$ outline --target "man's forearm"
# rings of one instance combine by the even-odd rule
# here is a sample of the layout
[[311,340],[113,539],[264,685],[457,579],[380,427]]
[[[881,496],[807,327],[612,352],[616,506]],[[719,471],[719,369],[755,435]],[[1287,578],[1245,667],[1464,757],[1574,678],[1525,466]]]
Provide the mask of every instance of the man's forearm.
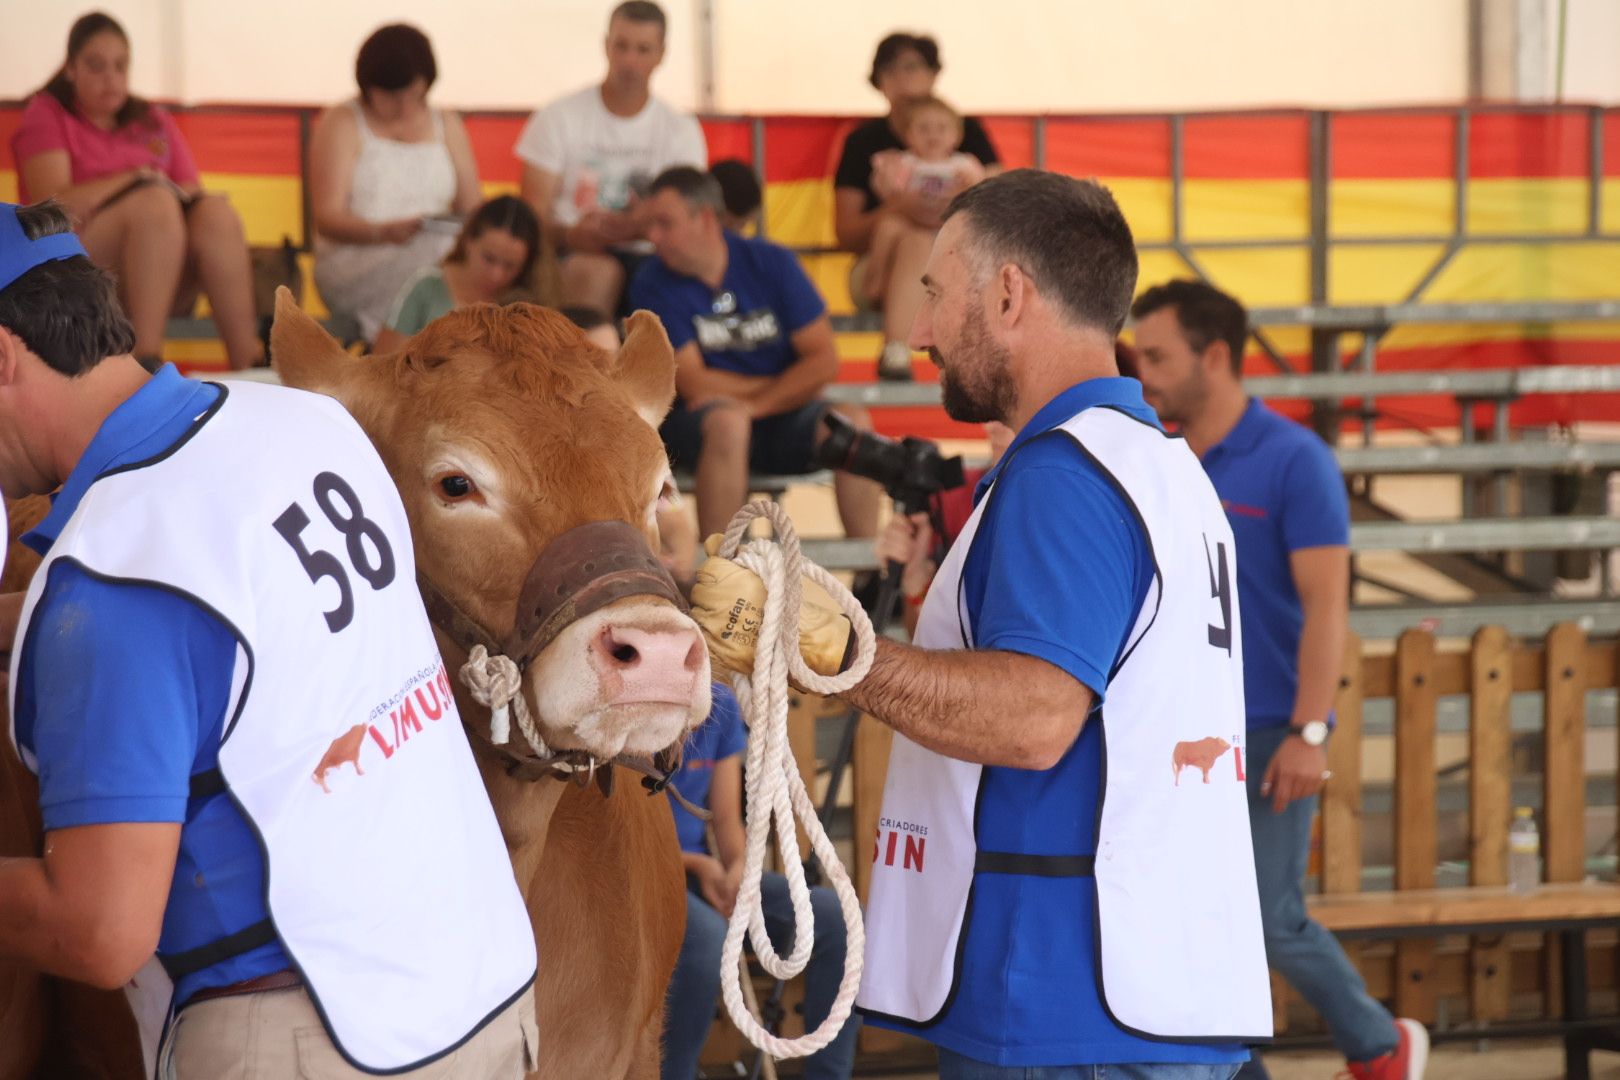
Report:
[[746,854],[746,835],[740,818],[718,825],[715,830],[716,854],[720,861],[728,870],[742,862]]
[[836,377],[838,360],[835,353],[829,355],[809,355],[801,357],[792,365],[768,382],[750,401],[755,416],[763,417],[775,415],[799,408],[816,399],[824,388]]
[[717,398],[726,398],[745,403],[749,403],[765,389],[771,380],[765,376],[752,376],[719,369],[705,368],[678,379],[677,389],[680,397],[690,407],[700,407]]
[[1298,682],[1291,722],[1295,727],[1311,721],[1325,719],[1332,708],[1340,679],[1348,614],[1342,605],[1324,604],[1306,609],[1297,655]]
[[861,683],[841,697],[925,748],[958,760],[1029,769],[1049,769],[1067,752],[1080,730],[1092,701],[1092,692],[1068,674],[1045,661],[1015,653],[993,650],[925,650],[880,638],[871,671]]
[[53,914],[64,910],[64,906],[55,901],[43,859],[33,858],[0,858],[0,957],[54,975],[90,982],[95,980],[85,967],[82,954],[66,946],[71,937],[54,924]]

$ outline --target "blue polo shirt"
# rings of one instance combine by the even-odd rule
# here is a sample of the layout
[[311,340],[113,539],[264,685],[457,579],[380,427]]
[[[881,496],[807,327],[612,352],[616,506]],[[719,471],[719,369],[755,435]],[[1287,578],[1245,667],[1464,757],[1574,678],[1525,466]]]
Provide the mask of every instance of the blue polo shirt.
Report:
[[[729,685],[717,682],[713,686],[713,705],[706,721],[689,734],[684,745],[681,769],[672,783],[683,797],[698,807],[708,810],[713,771],[719,763],[744,752],[747,742],[747,731],[742,719],[738,700]],[[704,823],[671,798],[669,802],[673,812],[680,846],[683,852],[709,854]]]
[[[165,955],[195,948],[262,921],[266,916],[264,855],[244,817],[227,795],[190,798],[190,776],[215,768],[237,645],[228,627],[188,599],[156,587],[105,580],[65,561],[53,565],[21,649],[16,721],[17,739],[38,761],[43,826],[48,831],[92,824],[180,822],[180,846],[158,948]],[[164,367],[107,418],[55,498],[50,513],[22,542],[46,555],[92,484],[103,474],[162,455],[183,439],[221,394],[218,387],[182,378],[174,367]],[[177,1003],[206,987],[227,985],[290,967],[284,950],[274,942],[184,978],[177,988]]]
[[[989,498],[963,569],[963,596],[977,649],[1005,650],[1043,659],[1090,688],[1101,706],[1108,681],[1153,580],[1153,561],[1144,529],[1113,480],[1065,433],[1052,430],[1087,407],[1110,407],[1156,429],[1159,424],[1135,380],[1114,377],[1084,381],[1054,398],[1018,433],[1000,463],[979,483],[974,499]],[[1240,1045],[1158,1042],[1129,1034],[1108,1016],[1099,993],[1095,879],[1088,877],[1048,878],[1008,874],[979,874],[975,881],[954,998],[938,1021],[927,1028],[871,1017],[868,1022],[912,1032],[968,1057],[1001,1067],[1163,1062],[1222,1063],[1247,1059]],[[1103,755],[1101,724],[1088,722],[1062,761],[1047,771],[986,767],[977,812],[977,841],[982,849],[1056,855],[1095,854]]]
[[790,337],[826,313],[824,301],[790,249],[756,238],[743,238],[729,232],[724,233],[729,259],[719,290],[713,289],[697,278],[676,273],[655,257],[644,261],[629,286],[630,307],[649,309],[660,317],[676,352],[695,339],[707,367],[753,376],[773,376],[781,373],[797,360]]
[[1297,656],[1304,615],[1288,558],[1293,552],[1308,548],[1349,544],[1349,509],[1345,484],[1331,449],[1315,433],[1277,413],[1257,399],[1251,399],[1239,421],[1221,442],[1207,450],[1201,461],[1224,506],[1235,538],[1246,709],[1249,729],[1285,726],[1291,719],[1298,682]]

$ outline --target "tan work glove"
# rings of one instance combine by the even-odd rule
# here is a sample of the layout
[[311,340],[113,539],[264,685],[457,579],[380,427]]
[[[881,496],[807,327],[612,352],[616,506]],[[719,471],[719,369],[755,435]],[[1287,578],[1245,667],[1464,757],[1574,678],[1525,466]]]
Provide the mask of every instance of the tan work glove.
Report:
[[[752,674],[765,599],[765,585],[756,574],[731,560],[716,556],[721,538],[717,533],[707,539],[703,547],[710,556],[699,568],[690,595],[692,617],[703,631],[713,660],[743,675]],[[826,677],[840,673],[847,665],[853,627],[824,588],[806,577],[802,579],[802,601],[799,619],[800,651],[810,669]]]

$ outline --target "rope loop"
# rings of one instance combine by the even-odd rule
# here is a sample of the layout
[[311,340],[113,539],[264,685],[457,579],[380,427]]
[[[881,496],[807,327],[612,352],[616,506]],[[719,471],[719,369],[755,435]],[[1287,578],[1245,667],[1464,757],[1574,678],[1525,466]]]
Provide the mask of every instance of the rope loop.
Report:
[[485,645],[474,645],[459,673],[461,680],[476,701],[491,709],[490,740],[496,745],[506,745],[510,740],[511,717],[515,716],[521,734],[538,757],[547,759],[551,754],[532,719],[522,687],[522,673],[516,662],[503,654],[490,654]]
[[[719,554],[756,573],[765,584],[766,598],[752,676],[734,677],[749,732],[745,763],[747,782],[745,867],[721,955],[722,997],[734,1024],[751,1043],[776,1059],[806,1056],[830,1044],[848,1020],[860,982],[864,960],[864,928],[856,892],[807,792],[787,738],[789,678],[810,692],[833,696],[858,684],[871,668],[876,640],[871,621],[847,589],[824,569],[803,559],[797,535],[785,511],[774,501],[760,500],[748,504],[733,518],[723,538]],[[796,824],[802,828],[837,897],[846,928],[845,970],[827,1019],[817,1028],[793,1040],[771,1034],[744,1003],[740,962],[745,934],[762,967],[777,979],[792,979],[807,966],[814,940],[814,915],[796,841]],[[857,645],[849,670],[831,677],[811,671],[800,653],[798,624],[804,576],[822,586],[850,620]],[[767,842],[773,826],[794,912],[794,942],[785,958],[773,948],[764,922],[761,886]],[[775,539],[744,539],[755,519],[770,521]]]

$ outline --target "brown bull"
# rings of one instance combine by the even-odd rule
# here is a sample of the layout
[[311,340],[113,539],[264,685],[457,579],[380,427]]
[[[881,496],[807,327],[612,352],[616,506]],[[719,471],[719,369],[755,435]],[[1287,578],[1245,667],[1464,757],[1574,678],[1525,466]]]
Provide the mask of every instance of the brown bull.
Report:
[[[674,396],[674,360],[667,338],[655,317],[639,313],[617,358],[592,346],[564,317],[541,308],[480,306],[451,313],[428,327],[396,355],[358,358],[348,354],[282,294],[272,340],[276,367],[285,384],[328,394],[344,404],[370,436],[403,495],[421,575],[495,642],[518,636],[517,601],[541,552],[560,534],[591,521],[628,522],[656,549],[655,505],[670,476],[656,428]],[[456,676],[466,660],[466,647],[440,625],[440,646],[534,924],[540,960],[537,997],[544,1078],[650,1078],[658,1075],[663,999],[684,930],[683,873],[670,810],[626,775],[606,797],[598,789],[532,776],[487,741],[489,710],[474,701]],[[709,710],[709,662],[694,624],[668,600],[640,595],[621,598],[567,626],[526,665],[523,692],[549,749],[586,752],[604,761],[621,754],[648,756],[678,744]]]
[[[640,314],[617,358],[591,347],[564,318],[540,309],[482,307],[447,315],[393,356],[352,358],[283,295],[272,340],[278,368],[286,384],[330,394],[346,406],[371,436],[400,489],[411,522],[419,570],[461,611],[502,641],[514,628],[518,595],[540,551],[564,531],[591,521],[629,522],[655,547],[654,507],[669,474],[656,426],[674,398],[673,356],[657,319]],[[627,778],[612,790],[513,776],[510,756],[486,742],[490,712],[471,699],[455,677],[467,657],[453,637],[440,633],[441,648],[529,908],[541,958],[536,993],[542,1044],[541,1078],[657,1077],[664,998],[684,929],[683,873],[669,809]],[[693,623],[666,600],[630,595],[572,623],[526,665],[524,695],[549,747],[609,759],[621,754],[648,756],[680,743],[709,710],[707,656]],[[0,964],[0,1080],[37,1075],[140,1077],[139,1045],[122,995],[91,991]],[[6,750],[0,753],[0,854],[38,853],[40,833],[33,780]],[[360,766],[364,749],[338,739],[328,764]],[[93,1064],[62,1066],[43,1054],[92,1056]],[[19,565],[10,588],[19,588],[33,568]]]

